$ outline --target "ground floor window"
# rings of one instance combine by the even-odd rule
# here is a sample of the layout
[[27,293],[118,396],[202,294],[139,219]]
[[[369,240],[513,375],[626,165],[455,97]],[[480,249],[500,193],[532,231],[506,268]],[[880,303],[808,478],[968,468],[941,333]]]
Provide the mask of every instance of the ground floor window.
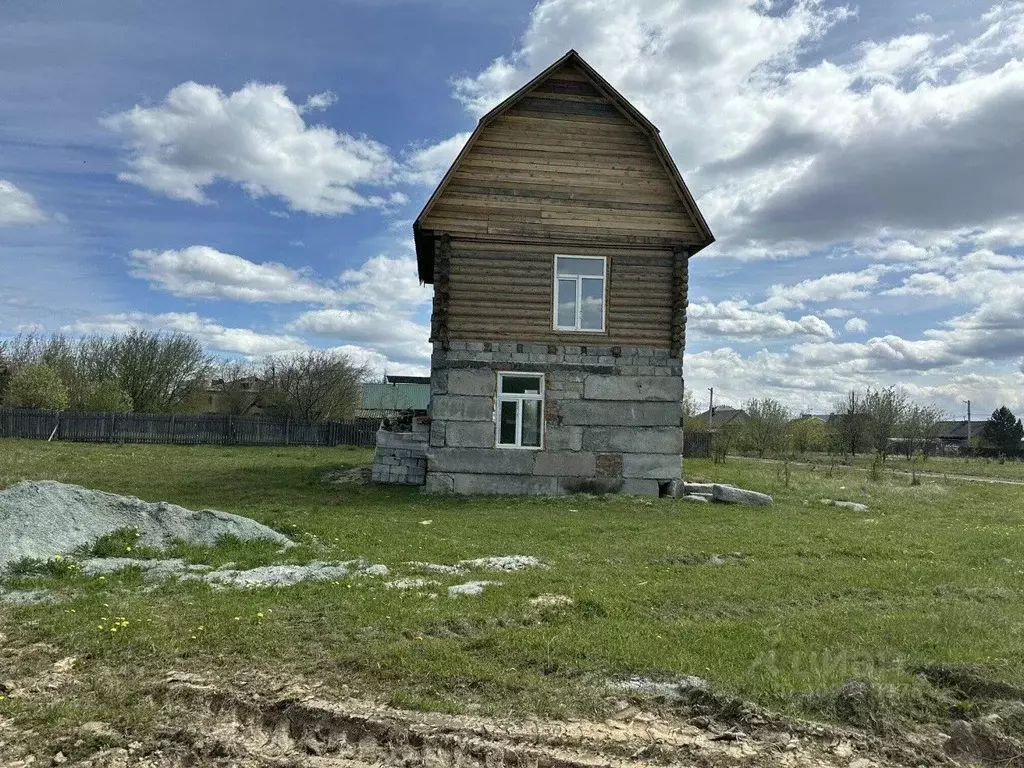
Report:
[[523,448],[540,448],[542,444],[543,421],[544,379],[543,374],[508,373],[498,373],[498,403],[496,433],[496,441],[499,446]]

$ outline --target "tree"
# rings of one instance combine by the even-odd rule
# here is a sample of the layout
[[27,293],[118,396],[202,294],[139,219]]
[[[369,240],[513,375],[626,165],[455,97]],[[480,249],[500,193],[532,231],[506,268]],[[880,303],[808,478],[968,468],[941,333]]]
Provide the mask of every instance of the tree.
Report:
[[746,417],[742,426],[744,441],[747,446],[763,458],[766,453],[778,453],[785,444],[787,428],[790,417],[789,411],[779,402],[771,398],[750,399],[745,407]]
[[832,415],[829,422],[832,450],[844,456],[848,453],[854,456],[868,444],[869,436],[869,418],[864,401],[856,392],[852,391],[848,395],[835,404]]
[[77,402],[72,403],[73,408],[90,411],[117,412],[131,411],[132,405],[129,397],[114,379],[106,379],[94,383],[90,382],[84,391],[80,393]]
[[267,403],[274,412],[297,419],[312,421],[332,419],[345,419],[351,417],[361,402],[362,384],[368,377],[368,367],[356,363],[351,357],[341,352],[326,350],[312,350],[287,356],[271,356],[265,361],[263,375]]
[[186,334],[178,333],[167,334],[137,330],[132,330],[120,336],[109,337],[109,352],[120,387],[130,399],[134,410],[138,412],[172,412],[183,409],[204,387],[212,365],[198,340]]
[[1021,442],[1024,437],[1024,425],[1005,405],[994,411],[983,428],[982,435],[986,443],[1003,452],[1009,452],[1019,450],[1021,446]]
[[690,420],[697,414],[697,407],[695,398],[692,391],[684,386],[682,402],[681,417],[683,425],[689,425]]
[[932,438],[937,424],[943,417],[942,411],[933,405],[923,406],[910,403],[907,407],[904,417],[898,428],[898,436],[903,439],[904,450],[908,459],[912,459],[919,450],[924,452],[930,438]]
[[56,370],[45,363],[29,363],[16,369],[10,378],[5,396],[5,404],[12,407],[38,408],[56,410],[62,410],[67,407],[69,398],[67,390]]
[[905,417],[908,406],[908,400],[905,394],[893,386],[877,390],[868,390],[864,398],[864,405],[868,418],[868,433],[873,448],[881,457],[884,462],[892,448],[891,439],[896,437],[899,428]]
[[791,422],[789,426],[790,439],[793,450],[803,455],[809,451],[818,451],[825,450],[828,438],[826,426],[820,419],[812,416],[806,416]]

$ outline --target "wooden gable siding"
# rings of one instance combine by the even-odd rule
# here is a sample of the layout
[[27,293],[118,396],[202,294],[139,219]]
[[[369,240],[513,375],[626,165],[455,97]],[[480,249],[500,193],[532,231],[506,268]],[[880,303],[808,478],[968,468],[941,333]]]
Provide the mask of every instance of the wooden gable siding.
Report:
[[420,223],[421,229],[487,238],[518,237],[548,241],[664,246],[704,244],[704,239],[683,204],[670,176],[647,135],[604,96],[573,65],[565,65],[488,124],[461,162],[439,198]]
[[[447,336],[454,340],[500,340],[570,344],[641,346],[669,348],[672,342],[673,298],[672,252],[621,248],[580,248],[572,250],[487,242],[471,239],[453,239],[451,245],[450,276],[447,293]],[[606,331],[602,334],[553,331],[553,260],[556,254],[608,256]],[[686,300],[685,259],[683,259],[682,302]]]

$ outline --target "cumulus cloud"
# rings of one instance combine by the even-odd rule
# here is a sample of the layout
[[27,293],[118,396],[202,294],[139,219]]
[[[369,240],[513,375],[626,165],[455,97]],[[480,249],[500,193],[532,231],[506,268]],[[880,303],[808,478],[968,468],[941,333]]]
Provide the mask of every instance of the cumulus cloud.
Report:
[[844,325],[845,330],[855,333],[866,333],[868,329],[868,324],[863,318],[851,317]]
[[213,248],[201,245],[166,251],[136,250],[131,252],[131,273],[178,297],[229,299],[248,302],[329,302],[336,299],[338,293],[329,287],[319,284],[305,271],[293,269],[277,263],[255,263],[239,256],[221,252]]
[[375,310],[322,309],[303,313],[286,325],[289,331],[311,334],[345,343],[357,342],[374,349],[390,358],[405,362],[418,361],[421,365],[430,360],[429,328],[407,317],[396,316]]
[[226,327],[212,320],[204,318],[193,312],[185,313],[174,312],[155,314],[134,312],[101,316],[80,321],[62,328],[66,332],[82,334],[103,333],[123,333],[133,329],[180,332],[195,336],[206,347],[214,351],[238,354],[255,357],[273,354],[299,351],[308,348],[308,344],[296,336],[259,333],[249,328]]
[[128,168],[119,178],[175,199],[207,204],[206,188],[221,180],[239,185],[253,198],[270,196],[283,200],[291,210],[323,215],[345,214],[359,207],[388,205],[392,198],[357,191],[358,186],[384,184],[397,167],[386,147],[366,137],[347,134],[325,126],[307,124],[304,113],[329,105],[330,97],[319,93],[300,106],[291,100],[281,84],[251,83],[230,94],[211,86],[188,81],[172,89],[160,104],[136,107],[103,119],[104,124],[124,137],[129,150]]
[[20,189],[11,182],[0,178],[0,227],[9,227],[36,224],[45,221],[47,217],[33,196],[29,193]]
[[702,339],[708,337],[722,337],[740,340],[755,341],[803,336],[827,338],[833,338],[834,332],[828,323],[818,317],[808,315],[796,320],[790,320],[780,313],[763,312],[748,306],[744,301],[724,301],[717,304],[709,302],[691,304],[688,310],[688,332]]
[[441,179],[469,138],[470,132],[462,132],[435,144],[414,148],[407,152],[401,176],[402,180],[416,184],[435,186]]
[[369,259],[360,268],[343,272],[341,276],[341,284],[337,299],[340,303],[352,304],[394,314],[410,314],[430,302],[432,297],[432,288],[419,283],[415,259],[411,257],[394,257],[380,255]]
[[765,301],[758,305],[758,308],[771,310],[797,308],[813,303],[840,300],[862,299],[869,295],[865,289],[877,285],[879,277],[879,269],[870,267],[864,271],[827,274],[819,278],[808,279],[789,285],[776,284],[769,287]]

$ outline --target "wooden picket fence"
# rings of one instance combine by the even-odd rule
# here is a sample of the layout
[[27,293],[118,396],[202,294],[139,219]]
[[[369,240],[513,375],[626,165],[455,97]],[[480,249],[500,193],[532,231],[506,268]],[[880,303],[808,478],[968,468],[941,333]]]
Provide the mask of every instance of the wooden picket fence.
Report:
[[0,437],[88,442],[238,445],[243,446],[336,446],[341,445],[374,446],[378,422],[374,420],[312,422],[261,416],[242,417],[217,414],[153,414],[53,411],[30,409],[0,408]]
[[712,432],[700,432],[689,430],[684,430],[684,435],[683,458],[708,458],[712,457],[713,441]]

